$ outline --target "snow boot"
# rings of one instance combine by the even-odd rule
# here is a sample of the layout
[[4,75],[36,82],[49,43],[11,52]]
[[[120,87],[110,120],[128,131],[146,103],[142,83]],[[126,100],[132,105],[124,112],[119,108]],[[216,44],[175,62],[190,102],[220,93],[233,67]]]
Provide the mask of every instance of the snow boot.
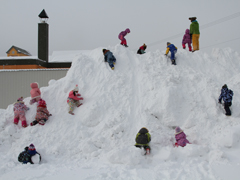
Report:
[[83,104],[81,102],[77,107],[79,107]]
[[22,120],[22,127],[25,127],[23,128],[27,127],[27,123],[25,119],[23,122]]
[[39,121],[35,120],[31,123],[29,124],[32,126],[33,126],[39,123],[37,122]]
[[14,124],[16,124],[17,125],[19,121],[19,119],[18,118],[14,118]]
[[190,53],[192,50],[191,45],[189,48]]
[[114,70],[114,67],[110,68],[113,70]]
[[146,155],[150,154],[150,149],[148,147],[146,150]]
[[67,112],[72,115],[73,115],[75,114],[71,111]]
[[45,120],[40,120],[39,123],[41,125],[45,125]]
[[176,65],[175,59],[172,59],[172,64],[175,65]]

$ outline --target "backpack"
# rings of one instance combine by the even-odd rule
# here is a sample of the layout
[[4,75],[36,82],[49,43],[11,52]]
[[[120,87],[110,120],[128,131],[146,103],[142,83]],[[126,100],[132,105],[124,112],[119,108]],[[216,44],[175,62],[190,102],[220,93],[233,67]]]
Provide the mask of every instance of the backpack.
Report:
[[139,133],[139,134],[136,139],[136,142],[139,144],[146,144],[150,141],[148,141],[148,137],[146,133],[144,134]]
[[18,157],[18,161],[24,163],[30,162],[31,161],[31,157],[28,153],[27,151],[24,151],[20,153]]

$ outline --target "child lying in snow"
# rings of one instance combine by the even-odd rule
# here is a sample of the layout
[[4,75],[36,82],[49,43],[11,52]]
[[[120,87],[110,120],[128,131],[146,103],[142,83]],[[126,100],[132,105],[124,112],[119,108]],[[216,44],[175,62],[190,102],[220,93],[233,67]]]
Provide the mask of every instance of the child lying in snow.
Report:
[[186,138],[186,136],[182,129],[180,127],[176,127],[175,131],[176,133],[175,134],[175,138],[177,142],[175,144],[176,147],[181,146],[183,147],[186,146],[187,142],[188,144],[189,142]]

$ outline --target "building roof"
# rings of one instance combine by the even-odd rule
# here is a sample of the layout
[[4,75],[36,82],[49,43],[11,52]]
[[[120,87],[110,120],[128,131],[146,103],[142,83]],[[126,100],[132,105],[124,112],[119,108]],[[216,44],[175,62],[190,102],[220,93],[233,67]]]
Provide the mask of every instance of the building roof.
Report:
[[18,53],[20,53],[30,56],[32,55],[27,51],[18,47],[14,46],[12,46],[6,53],[8,54],[11,49],[14,48],[16,50],[17,50]]

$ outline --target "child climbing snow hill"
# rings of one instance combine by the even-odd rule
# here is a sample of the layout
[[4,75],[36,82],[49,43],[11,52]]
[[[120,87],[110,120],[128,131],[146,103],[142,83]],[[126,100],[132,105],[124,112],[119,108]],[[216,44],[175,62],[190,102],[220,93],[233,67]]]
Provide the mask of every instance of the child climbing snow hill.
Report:
[[32,100],[31,98],[30,102],[31,106],[32,104],[39,101],[40,98],[41,100],[41,94],[38,83],[36,81],[35,83],[31,83],[30,86],[32,88],[30,92]]
[[25,147],[23,152],[20,153],[18,157],[18,161],[24,164],[30,163],[33,164],[39,164],[41,160],[41,156],[36,150],[34,145],[32,144],[31,143],[29,147]]
[[14,109],[13,107],[14,115],[14,124],[16,124],[17,125],[19,121],[19,119],[22,123],[22,127],[27,127],[27,124],[25,115],[25,111],[29,110],[29,108],[25,105],[23,101],[23,97],[19,97],[21,98],[18,98],[17,102],[14,103]]
[[231,111],[229,107],[232,105],[232,100],[233,92],[230,88],[229,90],[226,84],[222,86],[221,93],[219,97],[219,100],[218,100],[221,105],[222,102],[221,101],[223,98],[224,104],[224,108],[226,112],[225,115],[230,116],[231,116]]
[[143,46],[142,46],[138,49],[137,54],[144,54],[147,47],[144,43]]
[[40,125],[44,125],[48,119],[49,116],[52,116],[47,109],[46,102],[42,99],[41,98],[38,102],[37,111],[35,118],[35,120],[29,125],[33,126],[39,123]]
[[146,152],[145,154],[149,154],[150,152],[150,147],[148,143],[151,141],[151,136],[147,128],[143,127],[144,128],[141,128],[137,134],[135,139],[136,143],[135,146],[139,148],[142,148],[143,147]]
[[129,32],[130,34],[130,29],[128,28],[124,31],[120,32],[119,36],[118,37],[121,41],[121,43],[120,44],[126,47],[128,47],[127,42],[125,38],[125,37]]
[[175,55],[177,51],[177,47],[173,44],[172,44],[169,42],[167,42],[167,49],[165,55],[166,55],[166,57],[170,50],[171,54],[171,60],[173,65],[176,65],[175,59]]
[[186,136],[182,129],[180,127],[176,127],[175,130],[175,138],[177,142],[175,144],[176,147],[181,146],[182,147],[186,146],[187,142],[188,144],[189,142],[186,138]]
[[84,98],[80,97],[82,95],[78,93],[79,89],[78,90],[78,85],[76,85],[74,89],[71,91],[70,92],[68,97],[67,102],[69,106],[69,111],[68,113],[72,115],[74,115],[73,110],[75,106],[78,107],[82,105],[82,103],[80,103],[80,100],[84,100],[82,99]]
[[114,66],[115,62],[116,64],[116,59],[111,51],[106,49],[101,50],[103,51],[104,59],[105,62],[108,62],[109,65],[112,70],[114,70],[115,67]]
[[184,50],[186,48],[185,44],[188,44],[189,51],[192,51],[191,44],[192,42],[190,34],[190,30],[188,29],[187,28],[183,37],[182,44]]

